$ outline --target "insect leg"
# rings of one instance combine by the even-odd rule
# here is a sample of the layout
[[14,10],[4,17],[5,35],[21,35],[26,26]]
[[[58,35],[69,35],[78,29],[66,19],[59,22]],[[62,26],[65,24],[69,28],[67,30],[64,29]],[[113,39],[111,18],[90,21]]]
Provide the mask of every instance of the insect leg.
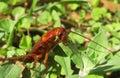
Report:
[[46,67],[47,64],[48,57],[49,55],[49,51],[46,51],[45,56],[45,58],[43,62]]

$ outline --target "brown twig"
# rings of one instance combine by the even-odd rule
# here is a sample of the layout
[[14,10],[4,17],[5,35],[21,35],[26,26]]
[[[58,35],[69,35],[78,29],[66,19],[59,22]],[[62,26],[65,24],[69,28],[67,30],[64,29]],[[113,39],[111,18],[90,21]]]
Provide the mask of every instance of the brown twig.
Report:
[[63,19],[61,17],[61,22],[66,26],[71,27],[69,26],[73,27],[78,28],[84,32],[86,31],[86,27],[84,27],[70,21],[71,20]]

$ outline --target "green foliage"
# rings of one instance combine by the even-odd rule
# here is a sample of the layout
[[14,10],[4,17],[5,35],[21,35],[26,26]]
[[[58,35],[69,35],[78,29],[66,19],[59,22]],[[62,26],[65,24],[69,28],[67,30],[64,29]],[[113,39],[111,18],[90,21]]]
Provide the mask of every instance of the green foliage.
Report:
[[[29,70],[25,69],[22,72],[22,67],[18,64],[12,62],[8,61],[3,62],[0,66],[0,78],[18,78],[22,75],[23,78],[30,78],[28,77],[37,78],[63,78],[61,77],[70,78],[106,78],[106,76],[105,76],[107,72],[113,72],[119,70],[120,70],[120,61],[119,63],[120,55],[120,51],[116,51],[120,49],[120,12],[111,13],[108,9],[101,5],[101,1],[99,0],[94,0],[90,3],[88,5],[88,2],[84,0],[61,0],[53,2],[48,1],[50,0],[44,0],[49,2],[45,2],[41,0],[0,0],[0,6],[1,4],[0,11],[0,59],[1,61],[1,57],[13,57],[18,56],[25,55],[31,51],[33,46],[37,40],[42,37],[41,35],[51,29],[58,27],[64,26],[64,28],[68,28],[68,29],[77,33],[79,34],[77,34],[70,32],[67,39],[65,43],[60,43],[56,46],[52,46],[55,47],[50,51],[48,60],[47,64],[47,68],[42,64],[44,59],[40,59],[40,62],[37,62],[37,64],[34,68]],[[32,67],[34,62],[30,63],[23,63],[24,67],[28,68],[28,69]],[[108,48],[112,49],[110,50],[115,50],[116,53],[112,53]],[[116,0],[110,0],[116,3],[120,1]],[[24,60],[20,59],[20,63],[24,62]],[[94,35],[94,37],[91,42],[91,40],[90,40]],[[87,43],[89,39],[91,43]],[[56,34],[54,33],[53,33],[49,35],[53,36],[52,34]],[[83,35],[87,36],[83,38]],[[84,38],[90,38],[87,40]],[[48,47],[42,47],[46,49]],[[37,46],[42,45],[41,43]],[[79,20],[77,19],[75,18],[79,18]],[[59,38],[57,35],[57,39]],[[74,12],[74,14],[71,13]],[[72,20],[70,19],[73,18]]]
[[25,8],[21,7],[17,7],[13,9],[12,14],[16,20],[17,20],[24,16],[25,14]]
[[106,14],[107,10],[104,8],[94,8],[92,11],[91,15],[94,20],[98,20],[104,16]]
[[50,22],[52,19],[51,14],[47,11],[42,12],[39,16],[38,19],[38,20],[41,24],[45,24],[50,23]]
[[0,13],[4,12],[5,13],[6,13],[8,9],[8,5],[6,3],[2,2],[0,2],[1,7],[0,8]]
[[25,49],[31,49],[32,44],[31,43],[31,37],[29,36],[23,36],[19,45],[20,48]]
[[2,66],[0,66],[0,74],[1,78],[9,78],[7,77],[12,78],[19,78],[21,73],[22,69],[19,65],[10,64],[6,64]]

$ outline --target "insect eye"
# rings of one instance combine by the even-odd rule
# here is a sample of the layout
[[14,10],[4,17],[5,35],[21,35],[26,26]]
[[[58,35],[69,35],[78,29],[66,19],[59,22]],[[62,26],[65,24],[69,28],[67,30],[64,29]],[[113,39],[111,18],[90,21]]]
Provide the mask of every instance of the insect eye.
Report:
[[59,35],[60,39],[61,38],[63,34],[61,32]]

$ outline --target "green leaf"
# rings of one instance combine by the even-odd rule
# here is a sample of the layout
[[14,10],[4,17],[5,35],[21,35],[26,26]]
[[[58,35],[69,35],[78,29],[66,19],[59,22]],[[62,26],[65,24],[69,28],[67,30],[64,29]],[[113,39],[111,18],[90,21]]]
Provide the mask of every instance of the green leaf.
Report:
[[26,0],[8,0],[8,2],[10,5],[14,5],[18,3],[22,3]]
[[81,5],[77,4],[69,4],[70,9],[73,10],[75,10]]
[[22,69],[19,65],[9,64],[5,64],[2,66],[0,66],[0,77],[3,78],[20,78],[20,76]]
[[85,10],[81,10],[79,11],[80,19],[82,19],[86,17],[86,13]]
[[60,18],[58,14],[54,9],[52,12],[52,17],[55,22],[54,25],[54,27],[60,27],[61,23]]
[[31,39],[31,37],[29,36],[23,36],[20,42],[19,47],[23,49],[26,49],[30,50],[32,46]]
[[35,8],[39,0],[35,0],[31,3],[33,4],[31,5],[29,13],[31,14],[32,12]]
[[25,8],[21,7],[17,7],[13,9],[12,14],[15,18],[15,20],[17,20],[24,16],[25,14]]
[[27,18],[23,18],[22,21],[21,27],[27,29],[30,27],[31,23],[29,19]]
[[0,2],[0,13],[5,12],[7,12],[8,8],[8,5],[5,3],[4,2]]
[[99,5],[100,1],[101,0],[92,0],[91,3],[92,7],[97,7]]
[[104,16],[107,12],[107,9],[105,8],[94,8],[92,11],[91,15],[93,19],[94,20],[98,20]]
[[70,56],[72,60],[75,64],[77,67],[82,69],[83,67],[83,62],[80,54],[76,46],[74,46],[76,45],[71,42],[68,42],[67,44],[69,47],[66,46],[61,43],[60,45],[59,43],[60,46],[67,56]]
[[7,51],[7,57],[11,57],[15,54],[15,50],[9,50],[11,51]]
[[14,27],[14,22],[12,20],[8,19],[2,19],[4,20],[0,20],[0,30],[3,31],[8,32],[12,32]]
[[71,68],[71,64],[70,57],[66,57],[58,56],[56,54],[55,58],[56,62],[57,62],[62,66],[63,70],[61,71],[63,75],[65,75],[69,78],[71,78],[71,76],[73,72],[73,70]]
[[103,76],[94,74],[89,74],[91,75],[88,75],[84,78],[105,78]]
[[91,73],[102,74],[106,73],[107,72],[111,72],[115,71],[120,70],[120,63],[118,59],[120,59],[120,51],[113,56],[105,63],[101,65],[97,66],[92,70],[91,69]]
[[45,11],[41,13],[38,17],[38,21],[42,24],[46,24],[51,22],[52,20],[51,14],[47,11]]
[[7,39],[6,43],[7,41],[7,46],[8,46],[12,45],[12,41],[14,29],[14,22],[12,20],[8,19],[2,19],[4,20],[0,20],[0,30],[8,33],[4,34],[6,35],[6,41]]
[[75,1],[71,0],[62,0],[64,1],[60,1],[59,3],[64,4],[76,4],[83,5],[88,4],[88,2],[83,0],[73,0]]
[[95,65],[92,61],[87,55],[83,54],[81,56],[83,63],[84,66],[83,67],[85,68],[81,69],[80,69],[79,73],[79,77],[85,77],[88,73],[89,75],[89,72],[93,69]]
[[71,34],[70,32],[69,37],[72,41],[74,43],[78,42],[80,44],[84,43],[84,38],[76,34],[72,33]]
[[4,32],[0,32],[0,39],[4,36]]
[[15,54],[16,56],[25,55],[26,53],[26,51],[22,49],[17,49]]
[[7,49],[5,48],[0,48],[0,55],[1,55],[5,56],[7,53]]
[[120,59],[120,51],[118,52],[112,57],[110,57],[112,58],[108,60],[107,65],[115,65],[120,64],[119,60],[117,59]]
[[107,52],[105,47],[109,46],[108,45],[107,38],[106,34],[104,30],[101,30],[94,38],[89,44],[88,47],[86,51],[91,60],[95,63],[101,63],[105,61],[105,56],[109,53]]

